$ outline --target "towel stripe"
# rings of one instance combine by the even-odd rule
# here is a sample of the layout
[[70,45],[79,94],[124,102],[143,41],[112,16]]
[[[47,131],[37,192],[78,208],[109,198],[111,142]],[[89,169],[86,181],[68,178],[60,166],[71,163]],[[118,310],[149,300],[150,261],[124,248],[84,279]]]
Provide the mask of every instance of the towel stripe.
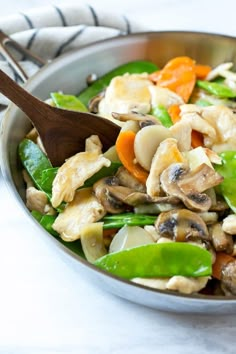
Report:
[[99,26],[99,22],[97,14],[94,9],[91,5],[88,5],[88,9],[89,8],[92,15],[94,21],[94,25],[97,26]]
[[123,16],[124,20],[126,24],[126,29],[127,27],[126,32],[128,34],[132,33],[131,32],[131,25],[129,21],[126,16]]
[[62,54],[63,51],[66,46],[67,46],[75,40],[79,35],[83,33],[86,28],[86,26],[84,26],[81,28],[68,39],[62,44],[61,44],[56,53],[54,57],[57,57]]
[[53,6],[60,18],[63,26],[65,27],[68,26],[64,15],[62,11],[59,7],[55,6]]
[[26,49],[28,49],[28,51],[31,47],[39,31],[39,29],[35,29],[35,30],[32,35],[29,39],[27,45],[26,44]]
[[28,25],[31,30],[32,28],[33,30],[34,26],[30,18],[24,13],[20,13],[24,18]]

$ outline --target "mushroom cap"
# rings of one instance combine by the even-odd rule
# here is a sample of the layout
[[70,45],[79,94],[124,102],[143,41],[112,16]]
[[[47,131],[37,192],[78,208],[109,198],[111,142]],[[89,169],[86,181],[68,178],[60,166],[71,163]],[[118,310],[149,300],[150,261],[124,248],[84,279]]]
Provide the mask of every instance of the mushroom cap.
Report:
[[161,213],[158,217],[155,223],[156,228],[158,233],[162,237],[167,237],[172,239],[178,242],[185,242],[190,240],[194,240],[198,239],[202,240],[207,241],[209,240],[209,236],[207,227],[205,223],[199,215],[189,210],[185,209],[177,209]]
[[114,176],[110,176],[108,177],[102,178],[93,185],[93,190],[97,199],[98,199],[108,213],[117,214],[123,212],[125,209],[123,202],[118,199],[109,192],[109,186],[117,186],[119,182],[118,178]]
[[178,197],[184,204],[188,208],[195,211],[208,211],[211,206],[211,199],[207,194],[201,193],[194,189],[193,183],[190,190],[188,187],[186,195],[180,186],[179,183],[184,181],[185,178],[188,177],[188,173],[189,169],[187,165],[182,163],[174,163],[167,168],[163,171],[160,177],[161,186],[165,193],[172,196]]

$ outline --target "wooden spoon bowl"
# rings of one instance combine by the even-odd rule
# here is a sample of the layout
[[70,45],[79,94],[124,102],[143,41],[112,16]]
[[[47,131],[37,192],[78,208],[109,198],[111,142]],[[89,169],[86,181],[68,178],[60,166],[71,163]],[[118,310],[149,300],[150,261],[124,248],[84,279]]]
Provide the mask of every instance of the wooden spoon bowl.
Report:
[[120,127],[107,119],[89,113],[70,111],[53,107],[40,100],[29,93],[17,84],[2,71],[0,69],[0,92],[19,107],[30,119],[37,131],[41,139],[47,155],[53,166],[60,166],[68,158],[78,152],[84,150],[85,146],[85,139],[94,134],[98,135],[103,145],[103,149],[107,149],[114,144],[119,133]]

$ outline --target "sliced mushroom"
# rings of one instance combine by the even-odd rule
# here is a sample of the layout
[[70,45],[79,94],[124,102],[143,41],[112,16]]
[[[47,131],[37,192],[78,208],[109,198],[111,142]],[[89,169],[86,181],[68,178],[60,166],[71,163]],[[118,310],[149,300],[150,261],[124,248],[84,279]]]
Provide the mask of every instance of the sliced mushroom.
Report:
[[224,251],[229,254],[232,254],[234,245],[232,235],[230,235],[224,232],[222,228],[222,224],[221,223],[217,223],[209,227],[209,233],[211,237],[213,246],[217,252]]
[[215,224],[218,220],[218,213],[211,211],[213,212],[209,212],[209,211],[207,212],[199,212],[198,214],[203,220],[206,224],[207,225],[211,225]]
[[161,142],[168,138],[171,138],[170,130],[165,127],[161,125],[150,125],[138,131],[135,137],[134,145],[134,149],[135,155],[137,161],[142,167],[148,171],[150,171],[152,160],[155,153],[157,149]]
[[232,215],[228,215],[223,221],[223,223],[222,227],[223,231],[227,233],[232,235],[236,235],[236,215],[234,214],[230,214]]
[[136,206],[140,204],[146,203],[150,203],[152,202],[152,198],[145,193],[139,192],[127,187],[116,185],[118,186],[109,186],[107,187],[110,194],[112,196],[126,204],[132,206]]
[[116,178],[117,177],[119,181],[119,185],[125,186],[134,190],[141,192],[146,192],[146,186],[141,183],[132,175],[129,172],[126,168],[122,166],[122,167],[119,168],[116,174]]
[[227,203],[223,200],[216,200],[216,203],[212,204],[212,205],[209,210],[212,211],[219,212],[223,212],[229,209],[229,207]]
[[222,182],[224,178],[218,173],[213,169],[206,164],[204,162],[203,164],[199,166],[195,169],[191,171],[190,171],[183,176],[183,173],[178,183],[179,188],[180,187],[181,191],[185,193],[185,194],[196,193],[200,193],[207,190],[208,189],[214,187]]
[[123,123],[122,122],[122,126],[121,130],[122,132],[127,131],[131,131],[135,133],[137,133],[140,129],[139,123],[137,121],[129,120],[127,121]]
[[170,165],[174,163],[180,162],[184,162],[184,159],[177,146],[177,141],[172,138],[168,138],[161,142],[153,158],[151,166],[149,175],[146,182],[147,192],[152,198],[159,197],[161,189],[160,186],[160,176],[163,171]]
[[132,111],[128,113],[122,113],[112,112],[112,117],[117,120],[120,121],[124,122],[129,121],[135,121],[140,123],[141,124],[147,122],[145,123],[156,125],[161,125],[161,122],[155,117],[151,115],[141,113],[133,110],[134,111]]
[[86,82],[88,86],[92,84],[92,83],[98,79],[97,74],[93,73],[92,73],[88,75],[86,79]]
[[185,209],[181,209],[179,210],[174,210],[166,212],[161,213],[158,217],[155,223],[156,228],[158,233],[163,237],[167,237],[172,239],[178,242],[182,242],[195,240],[199,239],[204,241],[208,241],[209,239],[208,229],[207,229],[206,225],[200,216],[193,212],[189,210]]
[[226,266],[222,269],[221,280],[221,285],[222,289],[226,295],[230,296],[231,295],[236,295],[236,260],[226,264]]
[[107,212],[114,214],[122,213],[125,209],[125,205],[122,201],[118,199],[109,192],[109,186],[117,186],[119,181],[117,177],[113,176],[102,178],[93,185],[93,190],[95,194],[96,197],[103,206]]
[[211,199],[205,194],[196,192],[192,189],[191,193],[185,194],[179,187],[178,183],[185,174],[187,174],[188,168],[185,164],[178,163],[172,164],[167,168],[163,172],[160,177],[161,186],[164,191],[169,195],[174,196],[180,199],[185,205],[187,207],[192,210],[197,211],[208,211],[211,205]]
[[91,113],[98,113],[99,109],[99,105],[100,101],[104,98],[105,94],[105,90],[104,90],[100,92],[89,101],[88,108]]
[[162,212],[168,211],[176,209],[183,208],[183,204],[179,202],[178,203],[178,204],[165,203],[161,203],[155,202],[157,203],[144,204],[140,204],[135,207],[134,210],[136,214],[148,214],[157,215],[161,213]]

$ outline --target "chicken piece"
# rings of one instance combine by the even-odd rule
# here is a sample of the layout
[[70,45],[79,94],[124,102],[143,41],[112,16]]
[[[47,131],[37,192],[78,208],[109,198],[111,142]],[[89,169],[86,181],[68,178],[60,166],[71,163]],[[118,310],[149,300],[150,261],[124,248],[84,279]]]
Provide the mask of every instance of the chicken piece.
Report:
[[116,176],[119,180],[119,185],[134,189],[134,190],[145,193],[146,191],[146,187],[135,178],[125,167],[121,166],[118,170],[116,174]]
[[55,211],[50,204],[46,195],[44,192],[39,190],[34,187],[34,184],[32,180],[26,170],[23,170],[23,178],[26,184],[26,204],[27,208],[31,211],[33,210],[38,211],[43,214],[48,214],[52,215],[56,212]]
[[100,101],[99,106],[99,114],[108,118],[112,118],[112,112],[123,113],[127,113],[133,110],[140,113],[148,113],[151,108],[151,98],[149,88],[149,86],[153,85],[149,79],[147,74],[126,74],[122,76],[117,76],[111,80],[110,84],[106,90],[104,98]]
[[161,290],[172,290],[177,291],[181,293],[188,294],[190,294],[198,292],[205,287],[209,279],[209,277],[203,277],[195,278],[180,276],[174,276],[170,278],[133,278],[132,281],[138,284]]
[[171,277],[166,286],[167,290],[173,290],[181,292],[179,293],[189,294],[196,293],[198,292],[205,287],[210,277],[204,276],[206,277],[201,277],[195,278],[180,276],[173,276],[175,277]]
[[26,204],[27,208],[31,211],[34,210],[40,212],[40,213],[44,214],[49,211],[48,210],[47,205],[48,207],[48,199],[46,194],[42,191],[36,189],[35,187],[31,186],[26,189]]
[[219,222],[218,222],[209,227],[209,231],[215,251],[220,252],[225,252],[229,254],[232,254],[234,247],[233,239],[232,235],[228,234],[222,230],[222,224]]
[[88,152],[96,152],[98,154],[102,154],[102,144],[98,136],[99,135],[91,135],[90,137],[86,139],[85,144],[85,151]]
[[53,207],[57,207],[62,201],[69,202],[73,200],[76,189],[82,186],[86,180],[92,176],[97,172],[104,166],[109,167],[111,163],[110,160],[106,159],[104,156],[93,151],[87,151],[78,153],[67,160],[59,169],[55,178],[53,182],[52,193],[52,198],[51,200]]
[[215,138],[207,135],[204,139],[205,146],[210,148],[214,151],[218,153],[222,152],[226,150],[236,150],[236,142],[235,138],[236,132],[236,115],[230,108],[223,106],[209,106],[204,108],[201,115],[205,121],[207,121],[214,129],[216,133]]
[[82,227],[86,224],[96,222],[102,218],[106,213],[103,206],[97,199],[94,195],[91,188],[86,188],[76,191],[75,196],[72,202],[68,204],[64,211],[59,214],[55,221],[53,225],[53,229],[59,233],[61,238],[65,241],[71,242],[76,240],[80,238],[80,232]]
[[154,198],[159,196],[160,192],[160,176],[163,171],[173,163],[184,162],[184,159],[177,146],[177,140],[172,138],[168,138],[161,142],[153,158],[151,166],[149,175],[146,182],[147,194]]
[[[229,108],[225,106],[219,105],[215,106],[201,107],[194,105],[187,104],[189,105],[181,105],[181,121],[175,124],[176,125],[170,129],[178,132],[178,126],[181,130],[184,124],[190,124],[192,129],[202,133],[204,136],[204,143],[205,147],[212,149],[214,152],[219,153],[228,150],[236,150],[236,142],[235,138],[236,132],[236,114]],[[174,134],[174,137],[178,138],[177,133]],[[189,137],[185,137],[188,141],[189,141]]]
[[229,234],[232,235],[236,235],[236,215],[234,214],[230,215],[228,215],[225,219],[224,217],[222,228],[224,232]]
[[149,86],[149,88],[151,96],[151,103],[152,107],[155,107],[159,105],[168,108],[173,105],[180,105],[185,104],[183,100],[179,95],[172,91],[167,88],[161,87],[155,85],[153,86]]
[[170,129],[172,135],[178,142],[178,146],[181,151],[189,151],[191,148],[191,135],[193,130],[200,132],[205,135],[212,137],[210,138],[215,138],[215,130],[211,126],[211,125],[202,119],[201,114],[200,116],[201,111],[201,107],[191,104],[180,105],[181,113],[180,111],[181,120],[173,125]]
[[189,122],[183,121],[181,120],[169,128],[170,131],[172,136],[176,139],[178,143],[178,147],[181,152],[185,152],[190,150],[191,148],[191,136],[192,130],[191,125]]
[[180,119],[184,121],[182,122],[189,123],[192,129],[210,137],[210,138],[214,139],[216,135],[215,132],[215,131],[210,124],[201,118],[202,117],[198,115],[193,113],[188,113],[190,114],[186,114]]

